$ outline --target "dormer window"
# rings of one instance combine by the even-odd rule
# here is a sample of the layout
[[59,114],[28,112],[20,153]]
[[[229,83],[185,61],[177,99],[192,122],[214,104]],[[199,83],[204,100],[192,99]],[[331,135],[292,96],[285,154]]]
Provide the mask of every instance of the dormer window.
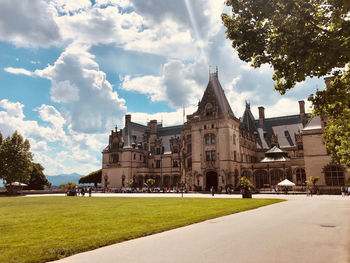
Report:
[[212,116],[214,111],[212,104],[208,103],[205,107],[205,112],[206,116]]

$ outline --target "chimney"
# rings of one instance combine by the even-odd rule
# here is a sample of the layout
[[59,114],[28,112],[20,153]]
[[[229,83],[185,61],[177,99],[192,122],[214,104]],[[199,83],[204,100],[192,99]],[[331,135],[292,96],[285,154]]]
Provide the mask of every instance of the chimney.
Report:
[[151,120],[150,123],[150,130],[151,134],[156,134],[157,132],[157,120]]
[[305,114],[305,103],[302,99],[301,101],[298,101],[299,105],[300,115]]
[[300,113],[299,112],[300,119],[302,122],[304,128],[305,124],[306,126],[307,120],[305,112],[305,103],[302,99],[301,101],[298,101],[299,105],[299,109]]
[[259,113],[259,123],[261,126],[264,122],[265,117],[264,113],[264,109],[265,110],[263,106],[259,106],[261,107],[258,107]]
[[126,115],[125,116],[125,125],[126,125],[131,122],[131,116],[132,115],[128,114]]

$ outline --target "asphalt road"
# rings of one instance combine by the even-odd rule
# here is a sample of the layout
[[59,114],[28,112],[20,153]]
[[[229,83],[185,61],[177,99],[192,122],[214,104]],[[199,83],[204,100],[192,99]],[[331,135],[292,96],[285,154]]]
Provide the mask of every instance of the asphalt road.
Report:
[[[350,262],[350,197],[330,196],[316,196],[312,197],[298,196],[288,196],[289,201],[276,204],[203,222],[153,235],[128,241],[79,254],[57,261],[61,263],[118,262],[126,263],[133,262],[145,262],[150,263],[163,262],[233,262],[237,263],[272,262],[281,263],[285,262],[330,263],[342,263]],[[280,198],[285,196],[276,196],[270,195],[266,197]]]

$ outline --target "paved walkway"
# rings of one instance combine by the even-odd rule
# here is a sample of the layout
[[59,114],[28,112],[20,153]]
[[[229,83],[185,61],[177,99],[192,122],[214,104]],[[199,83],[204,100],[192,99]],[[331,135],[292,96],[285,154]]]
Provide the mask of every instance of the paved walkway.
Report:
[[[125,263],[132,262],[145,262],[149,263],[166,262],[222,262],[253,263],[258,262],[281,263],[285,262],[330,263],[343,263],[350,262],[350,197],[330,196],[313,196],[315,197],[272,195],[257,195],[253,197],[281,198],[286,197],[289,201],[253,210],[222,217],[153,235],[128,241],[79,254],[57,261],[58,263],[119,262]],[[222,198],[226,195],[217,195],[213,198]],[[234,198],[239,196],[232,195],[227,197]],[[113,194],[111,196],[121,196]]]

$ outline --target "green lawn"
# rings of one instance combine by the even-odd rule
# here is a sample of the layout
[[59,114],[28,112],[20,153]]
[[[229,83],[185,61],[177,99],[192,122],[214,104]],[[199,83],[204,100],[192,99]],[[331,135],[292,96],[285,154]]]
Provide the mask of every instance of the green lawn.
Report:
[[126,240],[159,232],[205,220],[267,205],[282,201],[283,200],[243,199],[172,198],[104,198],[98,197],[94,198],[68,197],[30,197],[26,198],[18,197],[11,198],[5,197],[0,199],[0,262],[43,262],[56,259],[84,251]]

